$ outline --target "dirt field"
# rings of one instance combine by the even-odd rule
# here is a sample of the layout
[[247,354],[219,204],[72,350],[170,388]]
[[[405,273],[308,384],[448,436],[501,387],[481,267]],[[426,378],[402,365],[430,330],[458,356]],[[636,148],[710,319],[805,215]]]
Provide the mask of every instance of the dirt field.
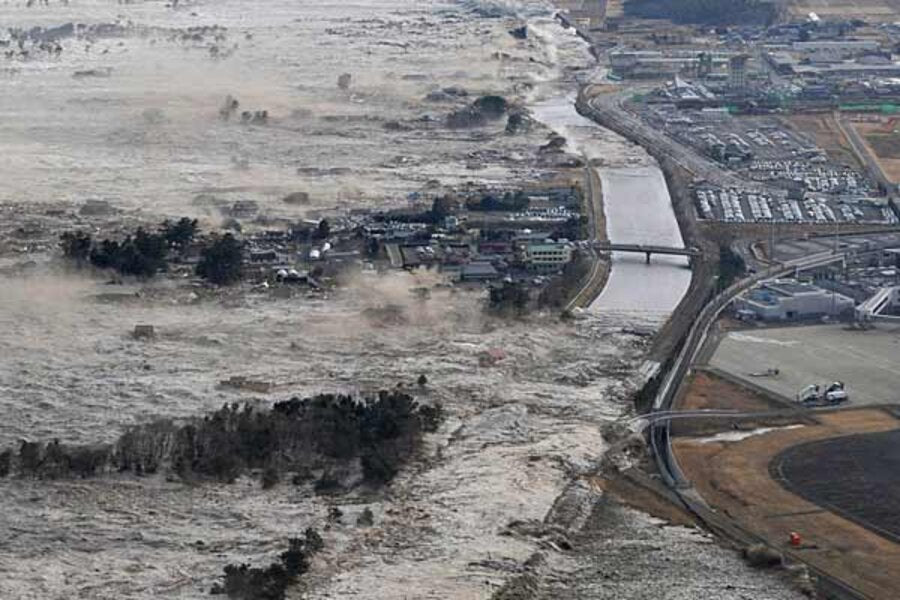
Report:
[[664,520],[670,525],[697,526],[696,519],[681,506],[665,498],[653,485],[662,486],[659,482],[654,481],[640,469],[634,468],[626,471],[613,473],[605,478],[594,478],[591,483],[620,503],[631,508],[644,512],[656,518]]
[[[874,408],[818,414],[818,424],[773,430],[734,441],[725,441],[721,435],[715,439],[681,438],[674,443],[675,452],[684,471],[704,498],[716,509],[732,517],[742,526],[762,536],[775,547],[791,552],[811,564],[841,578],[873,599],[893,600],[898,597],[900,586],[896,574],[900,568],[900,545],[790,492],[770,476],[770,462],[783,451],[799,444],[854,434],[877,433],[898,430],[898,420],[886,412]],[[788,537],[791,531],[800,532],[804,544],[798,549],[789,548]],[[823,478],[831,473],[840,479],[844,474],[838,469],[822,469]]]
[[[733,435],[744,437],[760,428],[792,427],[813,422],[808,411],[796,410],[765,389],[753,390],[743,384],[730,380],[728,375],[712,369],[698,371],[694,374],[688,391],[678,400],[677,407],[681,410],[703,410],[726,409],[741,413],[751,413],[740,417],[717,417],[680,419],[672,421],[672,431],[675,436],[696,436],[713,435],[729,429],[723,436]],[[761,413],[757,418],[754,413]]]
[[855,156],[848,142],[837,126],[833,117],[829,112],[825,114],[803,114],[793,115],[784,119],[788,126],[812,136],[818,146],[825,150],[829,157],[838,164],[846,164],[858,169],[862,168]]
[[[792,491],[821,506],[827,506],[835,512],[896,542],[900,542],[900,514],[896,510],[900,495],[900,482],[894,477],[900,466],[900,429],[887,432],[848,436],[820,441],[789,448],[777,457],[770,467],[771,474],[782,481]],[[838,481],[832,475],[837,471],[842,475]]]
[[900,182],[900,137],[897,133],[898,125],[896,119],[893,118],[883,123],[853,123],[853,125],[861,135],[872,153],[876,157],[884,173],[894,182]]
[[731,409],[747,412],[774,410],[782,407],[760,394],[754,393],[743,387],[734,384],[714,375],[704,371],[697,371],[693,377],[689,390],[677,407],[682,410]]

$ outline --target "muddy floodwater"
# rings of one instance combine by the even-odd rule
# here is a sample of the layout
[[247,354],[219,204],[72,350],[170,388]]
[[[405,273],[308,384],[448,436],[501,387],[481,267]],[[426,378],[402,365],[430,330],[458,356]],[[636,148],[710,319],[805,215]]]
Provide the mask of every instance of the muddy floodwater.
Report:
[[[517,155],[518,140],[481,132],[455,132],[430,127],[452,109],[445,103],[425,101],[428,92],[456,86],[472,94],[509,91],[530,80],[529,59],[543,53],[534,43],[523,47],[507,34],[499,18],[473,22],[470,11],[453,2],[405,2],[374,0],[350,5],[266,0],[248,5],[242,1],[180,2],[174,10],[162,2],[119,3],[105,0],[79,0],[27,7],[24,1],[0,5],[0,25],[24,30],[84,25],[59,39],[60,53],[27,42],[21,52],[13,40],[8,47],[9,59],[0,51],[0,153],[0,201],[106,200],[115,205],[177,215],[188,213],[211,217],[209,200],[255,200],[269,213],[297,215],[300,209],[284,207],[279,201],[285,194],[300,190],[311,194],[311,208],[367,206],[401,202],[433,180],[448,185],[470,180],[498,182],[533,172],[529,157]],[[229,121],[219,117],[226,96],[239,100],[239,108]],[[267,111],[267,123],[241,122],[243,112]],[[348,89],[338,89],[337,80],[343,72],[352,76]],[[386,130],[386,124],[400,121],[416,125]],[[496,142],[489,148],[476,142],[487,137]]]
[[[291,538],[311,526],[320,529],[326,545],[289,599],[487,599],[530,560],[544,565],[543,597],[793,599],[776,578],[754,572],[703,533],[664,524],[606,501],[590,480],[610,445],[608,424],[627,417],[650,340],[630,324],[658,326],[677,301],[690,274],[679,262],[655,258],[651,267],[615,256],[612,278],[598,305],[638,308],[630,313],[588,311],[572,323],[544,313],[508,323],[484,315],[485,291],[452,289],[430,273],[360,274],[327,294],[276,297],[258,289],[216,294],[173,278],[108,286],[107,278],[63,269],[52,240],[36,243],[47,227],[91,229],[192,214],[209,231],[223,222],[222,207],[240,200],[257,202],[261,217],[299,219],[364,207],[405,206],[419,196],[467,184],[514,185],[546,176],[537,152],[554,130],[566,137],[570,151],[601,161],[611,238],[618,242],[635,232],[678,243],[665,187],[645,153],[591,122],[572,120],[571,94],[593,73],[585,44],[555,21],[551,7],[543,2],[376,0],[329,4],[305,0],[156,2],[100,0],[0,4],[0,232],[0,360],[0,448],[16,447],[22,439],[84,444],[111,442],[131,425],[198,416],[230,402],[271,402],[322,392],[361,393],[400,386],[445,407],[446,419],[413,463],[385,489],[321,497],[306,483],[262,489],[256,477],[241,477],[231,484],[185,483],[176,477],[106,474],[97,478],[48,481],[16,476],[0,478],[0,600],[206,598],[227,563],[269,564]],[[505,135],[503,123],[458,131],[442,126],[447,113],[484,94],[499,94],[531,110],[542,124],[521,135]],[[253,393],[219,385],[235,375],[272,384],[270,393]],[[109,219],[83,217],[79,210],[89,199],[108,202]],[[136,324],[154,325],[155,340],[134,340],[130,334]],[[453,87],[467,90],[468,100],[428,96]],[[281,198],[296,191],[309,193],[307,205],[286,204]],[[359,527],[355,520],[366,507],[373,512],[373,526]],[[528,40],[516,40],[509,29],[529,25]],[[236,112],[221,112],[228,96],[240,103]],[[409,292],[421,285],[434,289],[427,299]],[[385,306],[392,306],[393,322],[376,317]],[[484,354],[503,357],[494,365],[480,361]],[[351,75],[345,90],[336,84],[343,73]],[[327,519],[336,505],[344,519]]]

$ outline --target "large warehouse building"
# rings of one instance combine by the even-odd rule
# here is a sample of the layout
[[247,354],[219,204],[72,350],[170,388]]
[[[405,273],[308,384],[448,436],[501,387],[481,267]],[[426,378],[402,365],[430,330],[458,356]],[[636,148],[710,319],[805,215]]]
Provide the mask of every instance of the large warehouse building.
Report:
[[737,300],[737,308],[741,314],[765,321],[781,321],[807,319],[826,315],[837,316],[853,310],[855,306],[854,300],[846,296],[793,280],[778,280],[761,284]]

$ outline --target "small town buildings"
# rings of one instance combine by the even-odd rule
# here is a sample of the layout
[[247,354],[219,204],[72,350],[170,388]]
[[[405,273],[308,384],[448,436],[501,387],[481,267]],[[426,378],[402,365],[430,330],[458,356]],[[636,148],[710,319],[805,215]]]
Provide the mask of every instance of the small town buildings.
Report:
[[496,280],[500,278],[501,274],[490,262],[482,261],[468,263],[462,266],[460,272],[460,281],[465,282],[487,282]]

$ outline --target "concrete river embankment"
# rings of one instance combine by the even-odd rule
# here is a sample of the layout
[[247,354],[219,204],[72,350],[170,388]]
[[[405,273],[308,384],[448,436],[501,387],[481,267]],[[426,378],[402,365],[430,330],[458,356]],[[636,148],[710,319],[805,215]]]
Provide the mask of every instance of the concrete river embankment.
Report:
[[[650,244],[679,247],[684,245],[662,172],[655,166],[619,168],[600,168],[599,172],[603,185],[607,233],[612,243]],[[603,292],[590,307],[591,311],[618,311],[643,313],[649,316],[664,319],[674,310],[689,287],[691,276],[686,257],[654,256],[650,264],[646,264],[643,255],[614,252],[609,281]]]
[[[570,149],[593,163],[612,166],[594,166],[602,182],[604,211],[608,238],[611,243],[648,244],[681,247],[683,242],[663,174],[650,157],[641,149],[630,146],[620,137],[578,113],[572,97],[559,96],[532,106],[536,118],[567,139]],[[608,281],[603,291],[589,307],[589,311],[596,314],[620,314],[627,319],[636,318],[662,324],[678,305],[690,285],[691,275],[686,257],[654,256],[648,266],[643,255],[614,252]],[[628,156],[623,156],[623,149],[627,149]]]

